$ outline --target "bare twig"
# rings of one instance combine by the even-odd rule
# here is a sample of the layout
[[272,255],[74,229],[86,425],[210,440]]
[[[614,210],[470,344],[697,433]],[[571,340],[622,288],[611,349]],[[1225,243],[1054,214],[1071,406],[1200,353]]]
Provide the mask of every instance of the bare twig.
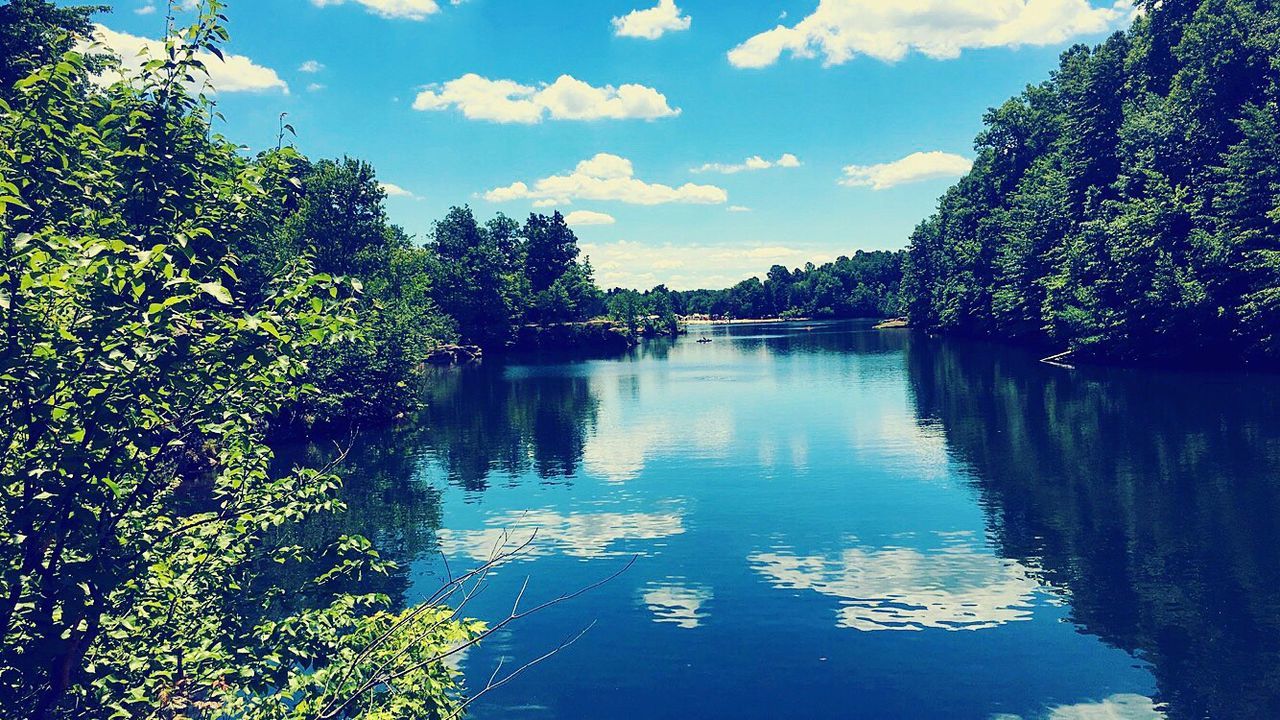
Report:
[[[479,593],[483,582],[493,568],[524,553],[533,543],[537,536],[536,528],[526,540],[510,551],[504,550],[508,542],[509,532],[504,531],[502,538],[491,550],[488,558],[483,564],[460,576],[454,577],[449,570],[449,580],[438,590],[386,630],[360,652],[348,668],[337,685],[339,689],[345,686],[360,667],[375,651],[386,643],[401,629],[415,620],[427,611],[447,600],[474,579],[471,590],[464,592],[464,598],[453,611],[458,612],[472,598]],[[320,717],[331,717],[330,708],[337,700],[336,696],[321,712]],[[334,715],[363,692],[363,688],[335,710]],[[443,620],[432,625],[413,642],[416,642],[427,633],[439,627]],[[374,678],[386,667],[385,663],[373,672]],[[403,649],[393,660],[403,654]],[[324,693],[330,692],[327,685]],[[408,643],[406,649],[414,644]]]
[[502,661],[500,660],[489,680],[483,689],[469,697],[443,720],[451,720],[461,714],[467,707],[486,694],[504,685],[525,671],[557,654],[576,642],[594,627],[597,622],[593,620],[589,625],[574,635],[561,642],[557,647],[526,663],[496,682],[494,681],[502,667]]
[[[623,567],[606,577],[572,592],[566,593],[522,611],[519,606],[530,580],[526,578],[516,598],[511,611],[505,618],[474,637],[447,650],[393,672],[386,672],[387,667],[427,633],[422,633],[390,660],[383,663],[351,692],[345,700],[335,706],[336,698],[323,708],[318,717],[324,720],[336,718],[357,698],[381,685],[389,685],[395,681],[454,655],[480,643],[514,622],[559,604],[573,600],[614,580],[632,567],[638,558],[634,555]],[[424,603],[377,639],[359,655],[337,687],[343,687],[361,662],[377,647],[385,643],[396,630],[430,607],[432,603]],[[574,642],[586,632],[585,630],[549,653],[532,661],[497,683],[490,683],[489,690],[500,686],[528,668],[548,658]],[[481,577],[464,598],[472,598],[487,572],[495,565],[494,560],[490,560],[464,577]],[[434,597],[448,597],[457,591],[456,581],[451,581],[456,586],[447,592],[439,591]],[[532,537],[519,547],[524,548],[532,541]],[[491,558],[500,557],[491,553]]]
[[469,641],[447,651],[386,676],[386,679],[394,680],[421,669],[426,666],[444,659],[478,643],[514,622],[562,603],[571,600],[611,582],[629,569],[638,559],[634,556],[627,564],[607,577],[571,593],[567,593],[523,611],[515,610],[504,619]]

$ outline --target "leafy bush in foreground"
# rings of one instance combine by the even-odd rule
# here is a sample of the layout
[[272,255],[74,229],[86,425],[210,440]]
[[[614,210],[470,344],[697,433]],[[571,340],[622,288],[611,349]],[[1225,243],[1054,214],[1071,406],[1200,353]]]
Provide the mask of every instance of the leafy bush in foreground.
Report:
[[[0,106],[0,354],[0,649],[0,712],[26,718],[176,717],[445,717],[458,708],[456,676],[441,660],[483,630],[440,605],[395,614],[384,596],[339,592],[339,579],[387,569],[366,540],[348,536],[316,555],[285,543],[282,529],[316,513],[341,512],[337,480],[325,469],[274,476],[263,436],[270,418],[311,390],[304,382],[314,355],[358,338],[359,284],[340,274],[315,273],[305,255],[255,284],[242,280],[235,248],[264,243],[280,224],[281,193],[298,184],[299,157],[287,150],[246,161],[232,144],[210,133],[211,105],[196,90],[203,66],[225,36],[216,0],[132,80],[99,89],[83,54],[68,50],[15,83]],[[316,599],[306,610],[286,609],[285,589],[254,584],[264,562],[315,568],[300,589]],[[378,678],[397,676],[394,688]]]

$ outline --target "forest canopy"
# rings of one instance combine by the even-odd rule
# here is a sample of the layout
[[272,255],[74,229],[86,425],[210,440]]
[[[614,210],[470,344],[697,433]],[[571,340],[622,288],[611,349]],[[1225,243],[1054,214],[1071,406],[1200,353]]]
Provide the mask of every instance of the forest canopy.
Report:
[[1050,78],[986,113],[973,170],[942,197],[937,213],[920,223],[910,240],[901,295],[912,324],[924,328],[1049,345],[1108,359],[1275,364],[1280,361],[1280,7],[1270,0],[1145,0],[1132,27],[1096,47],[1076,46],[1065,52]]

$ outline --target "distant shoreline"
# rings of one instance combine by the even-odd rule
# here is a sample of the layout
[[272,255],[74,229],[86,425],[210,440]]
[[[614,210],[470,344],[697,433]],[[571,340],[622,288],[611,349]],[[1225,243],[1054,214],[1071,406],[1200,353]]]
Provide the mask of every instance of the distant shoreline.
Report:
[[792,318],[788,319],[774,318],[767,319],[743,319],[721,320],[706,320],[702,319],[692,320],[682,320],[681,323],[687,325],[726,325],[749,324],[771,324],[793,322],[809,322],[813,320],[812,318]]

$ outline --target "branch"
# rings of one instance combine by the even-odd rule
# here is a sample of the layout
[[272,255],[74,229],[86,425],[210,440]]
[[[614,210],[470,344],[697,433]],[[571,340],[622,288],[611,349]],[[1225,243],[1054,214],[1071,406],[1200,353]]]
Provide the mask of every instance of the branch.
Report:
[[[357,698],[381,685],[389,685],[395,681],[445,659],[478,644],[514,622],[562,603],[575,599],[612,581],[630,569],[639,558],[634,555],[623,567],[606,577],[572,592],[566,593],[525,610],[520,610],[518,606],[528,584],[527,579],[507,617],[474,637],[445,651],[394,672],[382,674],[386,667],[385,663],[348,695],[346,700],[331,709],[327,706],[318,716],[323,720],[335,718]],[[571,641],[519,669],[498,684],[502,684],[529,667],[544,660],[573,642]],[[377,642],[385,642],[386,633]],[[350,670],[343,682],[350,678]]]
[[470,697],[457,707],[453,712],[446,716],[443,720],[451,720],[459,715],[470,705],[484,695],[504,685],[525,671],[552,657],[575,643],[595,626],[598,622],[593,620],[589,625],[574,635],[563,641],[553,649],[521,666],[500,680],[493,682],[502,666],[501,660],[483,689]]
[[[446,560],[446,569],[449,579],[443,586],[395,623],[361,651],[352,662],[337,685],[339,689],[346,685],[359,668],[376,650],[390,640],[398,631],[428,610],[451,597],[471,579],[477,579],[471,590],[464,594],[464,599],[455,610],[460,610],[478,591],[480,585],[493,568],[523,553],[532,545],[539,532],[536,528],[525,541],[510,551],[500,551],[507,546],[509,533],[505,530],[501,539],[490,552],[489,558],[481,565],[458,577],[453,577]],[[320,717],[331,717],[329,710],[336,698],[321,711]],[[351,702],[354,696],[334,710],[334,715]],[[384,662],[374,673],[374,678],[387,666]],[[325,694],[330,690],[326,683]],[[439,626],[435,624],[429,630]]]

